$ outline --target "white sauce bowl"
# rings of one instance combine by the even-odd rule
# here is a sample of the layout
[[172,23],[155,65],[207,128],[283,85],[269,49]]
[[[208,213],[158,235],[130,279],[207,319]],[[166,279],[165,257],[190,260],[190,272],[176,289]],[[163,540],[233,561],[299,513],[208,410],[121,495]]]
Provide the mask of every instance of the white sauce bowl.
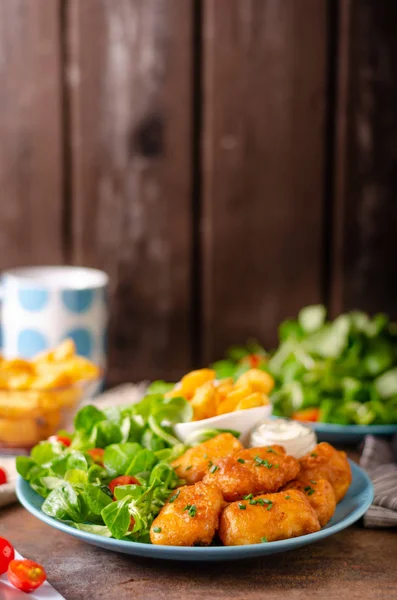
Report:
[[262,422],[258,423],[251,433],[249,443],[249,447],[256,447],[278,445],[283,446],[287,454],[296,458],[300,458],[313,449],[317,443],[317,438],[315,433],[310,426],[300,422],[288,419],[281,418],[277,419],[266,419]]
[[271,416],[272,410],[272,404],[228,413],[210,418],[186,423],[179,423],[174,426],[174,430],[178,438],[183,442],[187,440],[189,436],[202,430],[209,429],[232,429],[240,432],[240,436],[239,440],[245,445],[249,440],[250,434],[252,430],[258,422]]

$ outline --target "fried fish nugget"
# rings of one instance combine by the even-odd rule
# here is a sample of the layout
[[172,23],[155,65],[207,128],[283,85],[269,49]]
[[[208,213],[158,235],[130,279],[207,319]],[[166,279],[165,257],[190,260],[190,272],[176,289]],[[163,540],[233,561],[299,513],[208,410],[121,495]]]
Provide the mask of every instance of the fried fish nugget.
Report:
[[339,451],[325,441],[316,446],[313,450],[299,459],[301,469],[300,478],[304,478],[310,480],[327,479],[331,484],[334,490],[337,504],[344,497],[352,481],[352,476],[350,466],[345,452]]
[[290,482],[285,486],[283,487],[283,491],[292,489],[296,489],[305,494],[309,502],[317,514],[321,527],[325,526],[332,517],[335,511],[336,505],[335,493],[332,486],[328,480],[324,479],[312,480],[302,479],[298,478]]
[[153,522],[150,531],[150,539],[153,544],[179,546],[209,545],[218,529],[220,513],[224,505],[222,494],[215,485],[199,482],[192,486],[184,486],[175,491]]
[[231,455],[243,449],[243,447],[239,440],[229,433],[224,433],[216,436],[210,440],[188,450],[181,456],[172,463],[172,465],[176,472],[179,478],[184,479],[188,485],[194,484],[202,479],[206,473],[209,466],[215,459]]
[[303,493],[297,490],[289,490],[288,495],[284,492],[263,495],[234,502],[226,507],[220,517],[219,536],[225,546],[244,545],[288,539],[320,531],[320,523],[314,510]]
[[225,501],[235,501],[250,493],[255,494],[271,492],[276,492],[289,481],[295,478],[299,471],[299,463],[294,457],[286,455],[284,449],[280,446],[272,446],[247,449],[222,459],[214,460],[203,480],[207,483],[215,483],[222,491]]

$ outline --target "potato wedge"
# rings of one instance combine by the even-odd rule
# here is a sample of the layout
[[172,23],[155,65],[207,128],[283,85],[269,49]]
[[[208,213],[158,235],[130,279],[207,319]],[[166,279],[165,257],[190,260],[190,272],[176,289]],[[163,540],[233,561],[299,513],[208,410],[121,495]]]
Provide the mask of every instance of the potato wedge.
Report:
[[240,400],[235,409],[235,411],[248,409],[257,407],[262,406],[269,403],[268,398],[259,392],[255,392],[248,396],[247,396]]
[[216,412],[216,391],[212,381],[208,381],[197,388],[191,401],[194,412],[194,420],[200,420],[212,417]]
[[270,393],[274,386],[274,381],[270,374],[259,369],[250,369],[239,377],[236,382],[236,387],[249,387],[252,392],[259,392],[267,394]]

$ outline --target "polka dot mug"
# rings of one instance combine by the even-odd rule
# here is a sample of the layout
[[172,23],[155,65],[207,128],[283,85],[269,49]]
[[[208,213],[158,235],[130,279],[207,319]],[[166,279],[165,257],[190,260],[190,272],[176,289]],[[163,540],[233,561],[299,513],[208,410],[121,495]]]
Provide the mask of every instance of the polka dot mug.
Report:
[[66,338],[72,338],[76,345],[77,353],[90,359],[101,367],[106,368],[106,332],[108,315],[107,296],[108,276],[104,272],[89,268],[65,266],[37,267],[17,268],[3,273],[0,286],[1,308],[1,323],[2,335],[0,339],[1,353],[7,358],[21,357],[30,358],[37,353],[55,346]]

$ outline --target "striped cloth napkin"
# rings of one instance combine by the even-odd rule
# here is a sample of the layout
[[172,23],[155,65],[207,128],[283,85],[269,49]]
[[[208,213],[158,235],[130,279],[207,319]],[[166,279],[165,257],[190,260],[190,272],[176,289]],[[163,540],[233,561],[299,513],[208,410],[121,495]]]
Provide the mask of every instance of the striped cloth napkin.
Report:
[[390,442],[370,435],[365,438],[363,451],[360,460],[360,464],[368,473],[372,480],[374,487],[374,501],[364,517],[364,526],[371,528],[383,528],[397,526],[397,435],[394,436]]

